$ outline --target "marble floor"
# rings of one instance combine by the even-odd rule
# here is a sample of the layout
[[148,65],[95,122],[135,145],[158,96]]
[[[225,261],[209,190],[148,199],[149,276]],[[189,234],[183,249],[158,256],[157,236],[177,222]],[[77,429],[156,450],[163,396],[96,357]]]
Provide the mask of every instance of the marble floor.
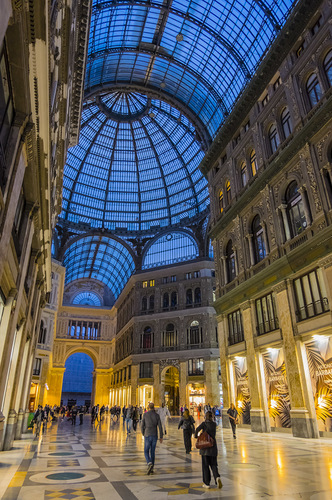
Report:
[[220,490],[213,486],[207,491],[202,486],[201,459],[196,449],[189,455],[185,454],[181,431],[177,430],[178,418],[173,418],[168,425],[168,433],[163,444],[157,444],[155,474],[147,477],[143,451],[143,439],[139,430],[127,437],[121,422],[113,425],[108,417],[100,424],[92,428],[87,415],[83,425],[71,426],[67,420],[50,424],[44,434],[38,439],[29,438],[15,442],[13,451],[0,453],[0,498],[7,500],[19,499],[26,500],[62,499],[83,500],[165,500],[176,495],[177,499],[259,499],[264,498],[290,500],[294,499],[317,500],[332,500],[332,441],[328,439],[310,440],[294,438],[290,435],[275,433],[268,435],[253,434],[249,431],[238,429],[238,439],[234,440],[229,429],[218,428],[217,435],[219,453],[218,464],[224,488]]

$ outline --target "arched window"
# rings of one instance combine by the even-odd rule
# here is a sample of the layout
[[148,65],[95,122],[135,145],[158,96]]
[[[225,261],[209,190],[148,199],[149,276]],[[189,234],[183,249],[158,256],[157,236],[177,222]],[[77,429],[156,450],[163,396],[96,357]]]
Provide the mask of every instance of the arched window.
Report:
[[151,295],[149,299],[149,310],[152,311],[154,310],[154,295]]
[[227,245],[226,248],[226,263],[227,277],[227,281],[230,282],[236,277],[235,260],[235,253],[233,247],[232,240],[230,240]]
[[257,215],[254,219],[252,223],[253,245],[255,263],[257,263],[264,259],[266,255],[266,250],[264,241],[263,228],[261,225],[260,221],[260,217]]
[[163,294],[163,308],[165,309],[169,308],[169,295],[167,292]]
[[200,288],[196,288],[194,292],[194,301],[195,305],[200,305],[201,303],[201,292]]
[[166,327],[166,331],[163,334],[163,347],[167,350],[174,350],[175,346],[177,346],[177,333],[175,330],[174,324],[169,323]]
[[278,133],[277,129],[276,124],[272,124],[269,129],[268,133],[269,141],[272,153],[273,153],[278,149],[280,142]]
[[323,63],[324,70],[330,86],[332,86],[332,51],[331,49],[325,57]]
[[231,202],[231,185],[229,180],[227,180],[225,185],[226,187],[226,200],[228,206]]
[[223,192],[221,189],[219,192],[219,207],[220,213],[222,213],[224,209],[224,197]]
[[143,297],[142,300],[142,311],[146,311],[147,309],[147,297]]
[[175,291],[174,290],[171,294],[171,308],[176,308],[177,306],[177,292]]
[[147,350],[151,350],[153,346],[153,334],[151,328],[152,327],[147,326],[149,327],[145,327],[143,333],[141,337],[141,348]]
[[248,177],[247,166],[245,162],[244,161],[241,165],[240,170],[241,177],[241,181],[242,187],[246,186],[246,185],[248,181]]
[[288,187],[286,193],[287,212],[289,225],[291,234],[291,237],[294,237],[301,233],[307,226],[307,223],[304,210],[304,206],[303,201],[301,195],[298,190],[298,187],[296,181],[293,181]]
[[191,306],[193,302],[193,296],[191,288],[190,290],[189,288],[186,292],[186,304],[187,306]]
[[287,107],[285,108],[284,108],[281,114],[281,122],[284,136],[285,140],[292,132],[292,126],[291,122],[290,113],[288,107]]
[[310,101],[311,107],[313,107],[318,103],[321,98],[322,94],[319,82],[316,73],[312,73],[308,79],[306,84],[306,88],[308,96]]
[[202,342],[202,333],[199,324],[198,320],[194,320],[190,325],[189,331],[187,331],[188,333],[187,343],[193,348],[193,346],[199,346]]
[[252,150],[250,156],[250,163],[252,174],[252,176],[255,176],[258,170],[258,165],[255,150]]

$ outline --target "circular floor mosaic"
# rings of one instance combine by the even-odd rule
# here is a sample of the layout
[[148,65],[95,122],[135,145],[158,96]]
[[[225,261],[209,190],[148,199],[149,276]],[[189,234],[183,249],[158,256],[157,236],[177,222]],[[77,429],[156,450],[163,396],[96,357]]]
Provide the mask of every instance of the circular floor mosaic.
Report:
[[78,457],[87,456],[87,452],[85,451],[78,451],[72,450],[74,451],[61,451],[43,452],[39,453],[37,458],[73,458]]
[[85,471],[75,472],[63,470],[59,470],[56,472],[46,472],[35,474],[30,476],[29,480],[35,483],[46,484],[59,484],[61,481],[61,484],[71,484],[85,482],[89,481],[93,481],[99,478],[100,474],[94,471]]

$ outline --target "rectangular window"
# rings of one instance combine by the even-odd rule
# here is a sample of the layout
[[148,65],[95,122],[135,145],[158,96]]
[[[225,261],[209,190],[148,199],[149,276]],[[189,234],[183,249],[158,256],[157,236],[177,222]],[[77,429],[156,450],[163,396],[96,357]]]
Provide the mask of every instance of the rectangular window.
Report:
[[299,58],[305,49],[306,47],[306,41],[304,41],[298,48],[296,51],[296,55],[298,59]]
[[265,107],[269,100],[269,96],[270,95],[266,94],[262,101],[262,106]]
[[140,375],[139,373],[140,378],[152,378],[153,374],[153,363],[151,362],[141,362],[140,365]]
[[167,331],[163,333],[163,347],[168,348],[172,348],[176,346],[177,346],[177,332],[173,330],[174,331]]
[[[12,92],[10,78],[8,59],[5,44],[0,52],[0,146],[3,151],[5,151],[10,129],[14,116],[14,112]],[[1,175],[1,184],[4,188],[5,182]],[[6,172],[3,164],[0,169],[4,168],[4,173]]]
[[197,346],[198,348],[202,341],[202,329],[201,329],[198,324],[197,326],[191,326],[189,330],[187,332],[187,340],[188,345],[192,348]]
[[250,121],[248,121],[244,126],[244,132],[247,132],[249,130],[250,126]]
[[322,22],[322,17],[321,15],[311,29],[312,36],[313,35],[314,35],[318,32]]
[[131,380],[131,365],[129,365],[128,368],[128,380]]
[[163,277],[162,279],[162,283],[165,284],[167,284],[168,280],[168,277]]
[[241,138],[240,134],[237,134],[239,135],[235,137],[234,142],[234,147],[240,142]]
[[215,277],[215,270],[211,270],[211,277]]
[[147,288],[148,284],[148,282],[147,281],[143,281],[142,283],[142,287],[145,288]]
[[192,273],[190,272],[188,273],[186,273],[185,278],[186,280],[187,278],[187,280],[192,278]]
[[174,276],[171,276],[171,282],[176,282],[176,275],[172,275]]
[[155,285],[155,280],[153,279],[149,281],[149,285],[150,287],[154,287]]
[[200,276],[200,271],[195,271],[194,274],[194,278],[199,278]]
[[241,312],[242,311],[238,310],[228,315],[229,337],[229,345],[233,345],[237,343],[245,341],[244,340],[244,333],[243,335],[242,317]]
[[127,368],[124,368],[123,372],[124,376],[123,374],[123,380],[126,381],[127,377]]
[[222,166],[227,160],[227,154],[226,154],[222,156],[221,161]]
[[204,362],[203,358],[198,358],[196,359],[189,359],[188,362],[188,375],[204,375]]
[[42,359],[40,358],[35,358],[33,371],[33,375],[38,376],[40,375],[41,369]]
[[293,284],[295,292],[297,308],[296,313],[297,321],[301,321],[308,318],[313,317],[328,311],[329,309],[329,305],[323,281],[321,279],[316,269],[306,275],[294,280]]
[[272,294],[268,294],[268,295],[256,300],[255,304],[256,308],[257,322],[257,331],[258,335],[261,335],[267,333],[276,329],[279,327],[273,298]]
[[280,86],[281,82],[280,76],[279,76],[273,85],[274,92],[275,91],[276,91],[279,86]]

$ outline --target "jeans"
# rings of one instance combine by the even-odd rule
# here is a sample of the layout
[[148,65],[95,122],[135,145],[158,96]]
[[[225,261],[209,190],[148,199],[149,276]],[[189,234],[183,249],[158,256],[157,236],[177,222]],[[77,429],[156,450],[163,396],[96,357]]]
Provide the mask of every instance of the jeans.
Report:
[[158,437],[156,436],[147,436],[146,438],[145,436],[144,447],[144,453],[147,464],[152,463],[154,466],[155,458],[155,451]]
[[210,469],[211,468],[215,482],[219,476],[220,478],[219,470],[218,472],[217,457],[215,456],[206,456],[202,455],[202,468],[203,480],[204,484],[209,485],[210,485],[211,478],[211,474]]
[[131,429],[131,425],[132,421],[130,418],[127,418],[125,419],[126,423],[126,427],[127,433],[130,433]]

